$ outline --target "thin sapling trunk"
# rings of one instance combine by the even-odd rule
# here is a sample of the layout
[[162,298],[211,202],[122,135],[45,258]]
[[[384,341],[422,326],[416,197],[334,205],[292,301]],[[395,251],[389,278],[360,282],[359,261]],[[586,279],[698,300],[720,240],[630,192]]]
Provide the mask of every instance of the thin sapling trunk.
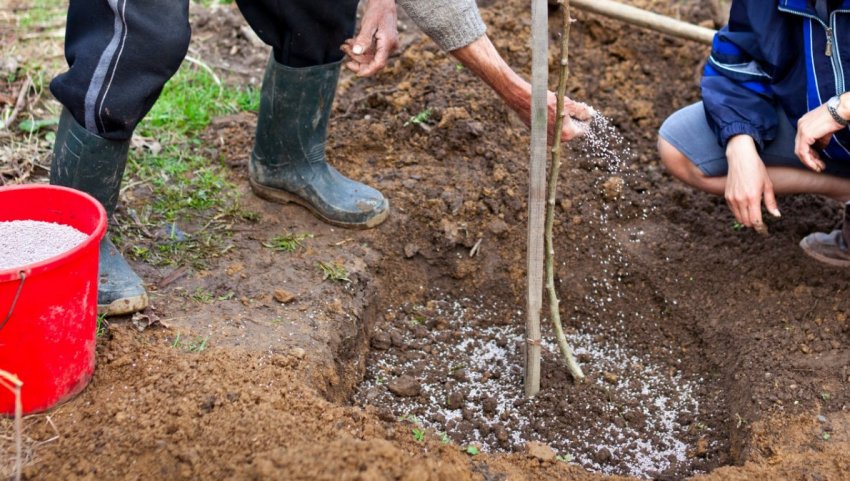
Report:
[[569,64],[568,60],[570,25],[571,21],[569,0],[558,0],[563,19],[563,25],[559,79],[556,96],[557,107],[548,183],[548,197],[546,205],[545,240],[545,263],[546,285],[550,307],[550,315],[558,345],[570,373],[575,381],[580,382],[584,380],[585,376],[577,362],[563,330],[560,314],[560,305],[555,286],[554,277],[554,254],[553,233],[555,202],[559,175],[561,164],[561,133],[565,116],[564,103],[567,81],[569,74]]

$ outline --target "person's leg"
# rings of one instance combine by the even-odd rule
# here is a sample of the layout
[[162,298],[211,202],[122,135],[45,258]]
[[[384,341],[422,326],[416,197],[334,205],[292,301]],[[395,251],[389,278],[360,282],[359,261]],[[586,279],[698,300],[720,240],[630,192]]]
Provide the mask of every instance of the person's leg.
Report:
[[[111,220],[118,201],[119,191],[126,164],[130,138],[135,127],[153,105],[163,86],[178,68],[188,47],[190,31],[188,23],[188,0],[72,0],[69,7],[65,48],[69,69],[51,82],[51,91],[64,107],[56,137],[50,173],[50,184],[70,187],[89,193],[104,205]],[[99,312],[108,315],[127,314],[144,309],[149,301],[143,284],[106,235],[100,247],[100,277],[98,293]]]
[[326,162],[325,151],[327,129],[343,55],[339,46],[354,33],[357,0],[292,0],[283,2],[275,0],[236,0],[240,10],[261,39],[274,48],[264,76],[255,142],[249,166],[251,187],[258,196],[277,202],[294,202],[306,207],[327,223],[348,228],[369,228],[380,224],[388,216],[389,204],[380,192],[343,176]]
[[[715,139],[702,111],[702,104],[698,103],[685,108],[671,115],[662,127],[658,143],[660,157],[669,173],[686,184],[711,194],[723,195],[725,191],[727,165],[725,153]],[[780,124],[777,140],[768,145],[762,155],[776,195],[808,193],[822,195],[844,202],[850,201],[850,178],[839,176],[847,173],[828,168],[827,173],[816,173],[806,168],[793,154],[794,130],[781,112],[783,120]],[[712,145],[707,145],[706,137]]]
[[[776,194],[789,194],[810,193],[823,195],[845,203],[844,223],[842,228],[828,233],[813,233],[801,240],[800,245],[806,254],[822,262],[838,267],[850,267],[850,202],[850,167],[837,162],[827,162],[826,173],[815,173],[805,167],[794,154],[795,131],[783,111],[778,111],[780,122],[776,140],[770,143],[761,154]],[[724,195],[727,166],[725,154],[707,123],[701,102],[674,113],[666,120],[660,131],[658,146],[662,161],[671,175],[696,188],[717,195]]]

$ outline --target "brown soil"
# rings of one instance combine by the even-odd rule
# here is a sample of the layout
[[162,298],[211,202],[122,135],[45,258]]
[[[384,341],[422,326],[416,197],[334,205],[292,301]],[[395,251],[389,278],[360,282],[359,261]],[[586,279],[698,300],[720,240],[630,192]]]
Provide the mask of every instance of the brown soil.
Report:
[[[574,463],[562,463],[536,451],[465,454],[469,437],[451,433],[459,443],[444,444],[432,430],[418,443],[411,424],[386,407],[359,407],[351,401],[365,375],[370,342],[380,344],[383,331],[391,336],[384,355],[414,353],[427,369],[440,344],[393,342],[392,333],[421,340],[461,331],[461,325],[440,323],[440,303],[465,299],[480,330],[523,320],[524,293],[527,132],[492,93],[420,34],[404,32],[405,48],[376,79],[342,78],[328,154],[345,174],[371,182],[391,198],[393,214],[384,226],[369,232],[349,232],[324,226],[299,208],[270,205],[252,197],[245,188],[253,115],[217,119],[204,136],[207,145],[226,158],[250,208],[262,214],[259,224],[236,224],[233,245],[201,271],[136,266],[152,287],[159,324],[140,331],[130,322],[114,322],[98,346],[98,368],[91,385],[77,398],[50,412],[26,418],[27,479],[251,479],[406,480],[603,479]],[[763,479],[838,480],[850,478],[850,376],[850,306],[843,296],[847,278],[804,257],[795,244],[807,232],[832,229],[838,218],[836,204],[803,195],[781,200],[782,219],[772,222],[770,238],[732,229],[732,217],[722,201],[676,185],[659,167],[654,148],[657,128],[668,113],[697,99],[699,70],[707,49],[579,13],[574,27],[572,97],[587,100],[609,117],[630,145],[625,166],[616,171],[607,158],[576,152],[563,174],[557,231],[559,289],[566,323],[575,341],[627,349],[665,380],[659,390],[691,385],[700,410],[677,419],[677,433],[688,445],[687,462],[647,476],[678,480],[689,473],[718,468],[694,479],[726,480]],[[629,473],[629,463],[576,447],[575,432],[623,423],[638,426],[638,436],[658,437],[656,428],[625,416],[636,399],[605,388],[605,370],[632,383],[634,366],[609,366],[591,356],[583,358],[592,382],[576,388],[553,357],[545,358],[543,393],[523,415],[532,420],[564,419],[523,433],[562,432],[565,444],[547,439],[560,453],[591,458],[608,471]],[[264,56],[241,31],[236,11],[227,7],[214,13],[197,12],[195,51],[240,82],[259,78]],[[526,1],[482,2],[494,43],[516,68],[528,73]],[[699,2],[631,2],[696,22],[712,22],[719,14]],[[275,254],[260,245],[274,235],[293,230],[316,234],[295,254]],[[350,271],[351,283],[323,282],[316,262],[338,260]],[[507,342],[508,360],[488,373],[515,377],[517,351]],[[222,299],[205,303],[191,297],[200,287]],[[178,347],[206,338],[208,348],[200,353]],[[423,124],[405,122],[429,107],[434,114]],[[296,294],[293,303],[275,301],[275,288]],[[420,372],[389,372],[388,382],[405,373],[425,384]],[[11,423],[3,421],[2,447],[7,448]],[[615,416],[605,408],[612,402],[627,408]],[[626,181],[617,194],[613,175]],[[467,422],[485,421],[475,411]]]

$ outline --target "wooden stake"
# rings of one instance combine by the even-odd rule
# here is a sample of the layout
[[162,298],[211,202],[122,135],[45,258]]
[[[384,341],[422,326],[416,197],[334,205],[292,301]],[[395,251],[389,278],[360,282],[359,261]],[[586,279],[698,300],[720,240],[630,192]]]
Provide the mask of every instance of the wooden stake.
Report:
[[562,16],[563,26],[561,44],[561,55],[559,69],[559,79],[556,97],[556,117],[551,154],[550,170],[548,181],[548,197],[546,207],[545,242],[545,256],[546,286],[550,307],[550,316],[560,350],[570,373],[576,382],[584,381],[585,376],[577,362],[564,334],[560,314],[559,301],[554,282],[554,252],[553,233],[555,202],[561,164],[561,132],[565,116],[564,107],[567,80],[569,75],[569,40],[571,19],[570,14],[570,0],[558,0]]
[[548,71],[548,0],[532,0],[532,90],[531,121],[531,154],[529,172],[527,271],[528,277],[526,339],[525,390],[526,396],[533,397],[539,392],[540,386],[541,340],[540,313],[542,306],[543,262],[543,231],[544,223],[546,171]]

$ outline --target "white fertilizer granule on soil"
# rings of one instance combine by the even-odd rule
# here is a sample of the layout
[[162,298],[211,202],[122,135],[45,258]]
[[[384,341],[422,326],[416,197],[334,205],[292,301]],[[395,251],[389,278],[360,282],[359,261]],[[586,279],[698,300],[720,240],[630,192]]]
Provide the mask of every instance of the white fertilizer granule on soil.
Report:
[[71,250],[86,240],[88,236],[74,228],[69,226],[55,223],[28,220],[0,221],[0,270],[4,270],[21,267],[39,262]]

